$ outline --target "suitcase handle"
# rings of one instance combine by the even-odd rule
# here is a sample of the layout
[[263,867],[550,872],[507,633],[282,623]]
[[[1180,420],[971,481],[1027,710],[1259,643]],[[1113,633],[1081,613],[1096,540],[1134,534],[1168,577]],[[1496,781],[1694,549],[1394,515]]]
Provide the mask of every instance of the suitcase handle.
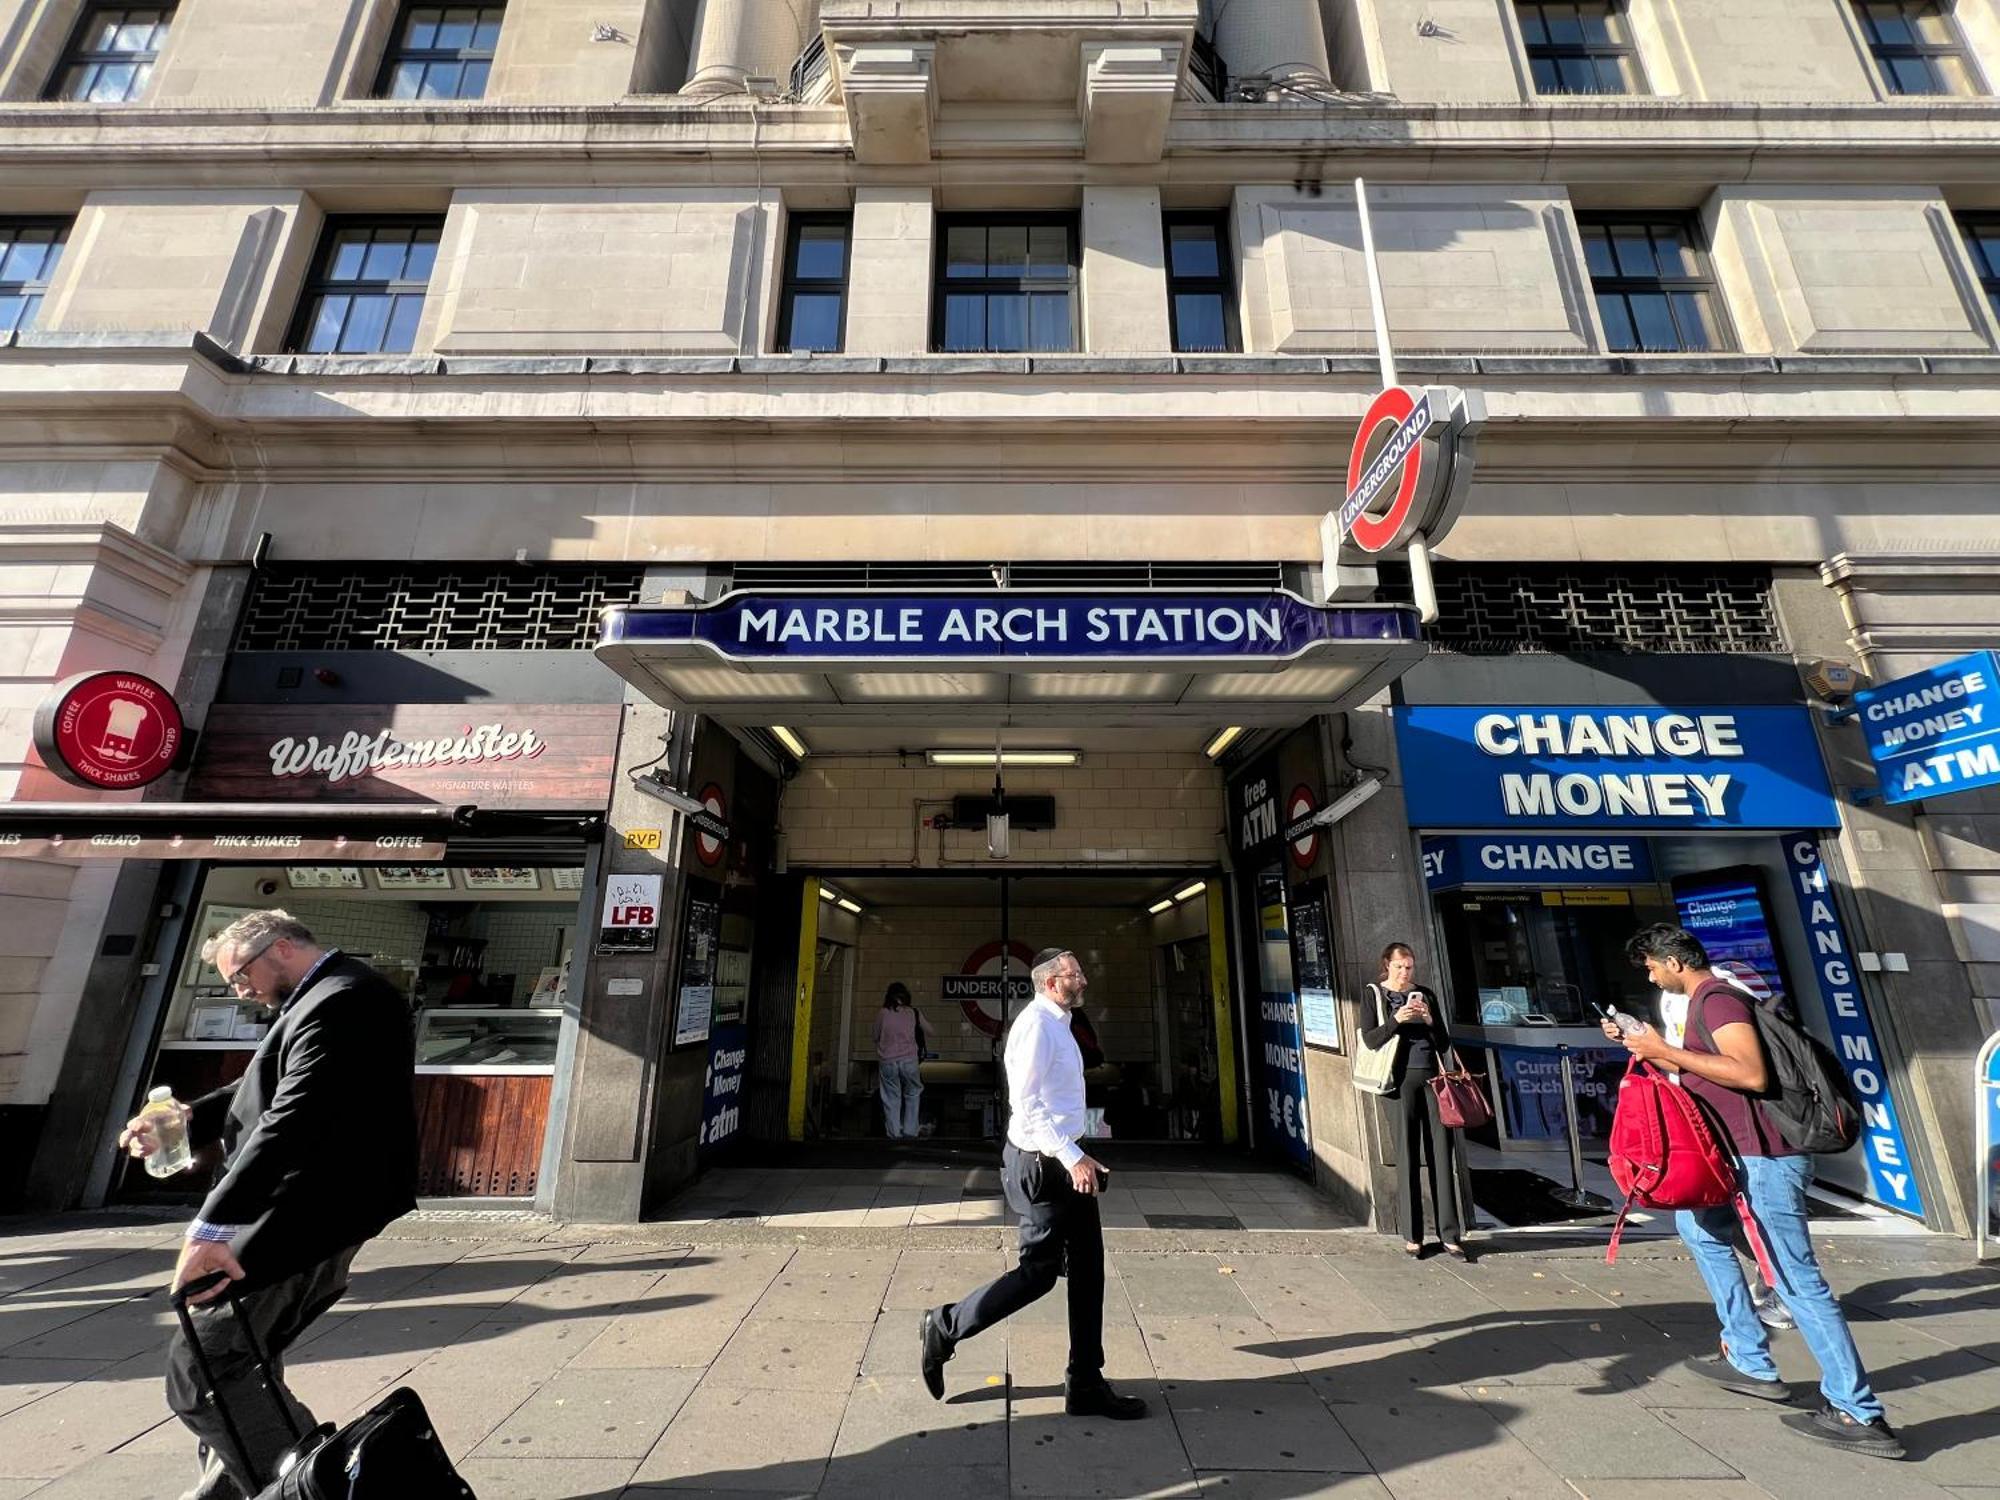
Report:
[[296,1442],[305,1438],[289,1406],[278,1396],[275,1377],[263,1347],[243,1309],[232,1279],[225,1273],[217,1272],[198,1278],[170,1294],[170,1301],[203,1379],[243,1471],[261,1485],[240,1430],[220,1392],[207,1356],[202,1346],[190,1312],[190,1299],[219,1286],[227,1287],[224,1296],[250,1350],[261,1380]]

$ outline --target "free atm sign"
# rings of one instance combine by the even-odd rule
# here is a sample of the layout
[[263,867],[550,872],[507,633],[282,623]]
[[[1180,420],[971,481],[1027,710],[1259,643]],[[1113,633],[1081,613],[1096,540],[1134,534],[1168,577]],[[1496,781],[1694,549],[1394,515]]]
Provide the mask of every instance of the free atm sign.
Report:
[[636,952],[654,952],[657,946],[663,883],[663,876],[656,874],[619,874],[608,879],[602,913],[598,946],[599,953]]

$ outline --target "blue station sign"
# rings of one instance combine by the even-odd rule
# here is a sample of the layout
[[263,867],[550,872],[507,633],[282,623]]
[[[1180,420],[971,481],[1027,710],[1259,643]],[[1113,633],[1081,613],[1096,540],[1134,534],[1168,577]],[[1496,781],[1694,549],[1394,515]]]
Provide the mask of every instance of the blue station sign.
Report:
[[1838,818],[1812,724],[1804,710],[1790,707],[1415,706],[1395,709],[1395,724],[1410,825],[1435,830],[1513,828],[1675,830],[1710,828],[1836,827]]
[[1855,705],[1870,756],[1877,769],[1886,802],[1897,803],[2000,783],[2000,659],[1989,649],[1855,693]]
[[1618,886],[1650,883],[1654,879],[1649,847],[1643,838],[1525,835],[1461,835],[1423,839],[1422,858],[1427,887],[1434,891],[1470,886]]
[[1315,605],[1290,592],[1009,592],[974,595],[925,593],[733,593],[704,606],[607,611],[603,646],[701,646],[723,661],[814,664],[910,662],[1041,663],[1139,661],[1283,662],[1337,642],[1420,640],[1414,610]]

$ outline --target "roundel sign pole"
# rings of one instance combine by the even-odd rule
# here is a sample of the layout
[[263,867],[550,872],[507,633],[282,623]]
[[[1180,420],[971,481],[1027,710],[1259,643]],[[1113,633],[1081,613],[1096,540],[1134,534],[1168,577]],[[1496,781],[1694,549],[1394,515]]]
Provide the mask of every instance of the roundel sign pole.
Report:
[[1363,179],[1355,179],[1355,196],[1383,387],[1362,417],[1349,455],[1344,498],[1321,522],[1323,568],[1330,588],[1348,548],[1369,556],[1400,548],[1406,550],[1422,621],[1429,624],[1438,615],[1429,566],[1429,546],[1448,532],[1462,508],[1473,468],[1475,440],[1486,416],[1480,394],[1454,387],[1405,387],[1398,381]]

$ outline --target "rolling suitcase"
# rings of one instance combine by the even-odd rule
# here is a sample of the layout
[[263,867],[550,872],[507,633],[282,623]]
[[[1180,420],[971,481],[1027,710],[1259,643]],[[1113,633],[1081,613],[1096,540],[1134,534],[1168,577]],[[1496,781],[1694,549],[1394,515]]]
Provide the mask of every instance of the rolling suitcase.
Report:
[[[232,1288],[226,1295],[232,1315],[238,1319],[267,1392],[293,1432],[294,1443],[254,1500],[477,1500],[471,1488],[457,1475],[416,1392],[406,1387],[397,1389],[357,1419],[338,1430],[326,1422],[309,1433],[300,1432],[289,1408],[276,1397],[274,1375],[261,1345]],[[214,1276],[197,1280],[170,1299],[241,1467],[255,1473],[236,1422],[217,1392],[214,1376],[190,1315],[187,1298],[217,1284],[222,1278]]]

